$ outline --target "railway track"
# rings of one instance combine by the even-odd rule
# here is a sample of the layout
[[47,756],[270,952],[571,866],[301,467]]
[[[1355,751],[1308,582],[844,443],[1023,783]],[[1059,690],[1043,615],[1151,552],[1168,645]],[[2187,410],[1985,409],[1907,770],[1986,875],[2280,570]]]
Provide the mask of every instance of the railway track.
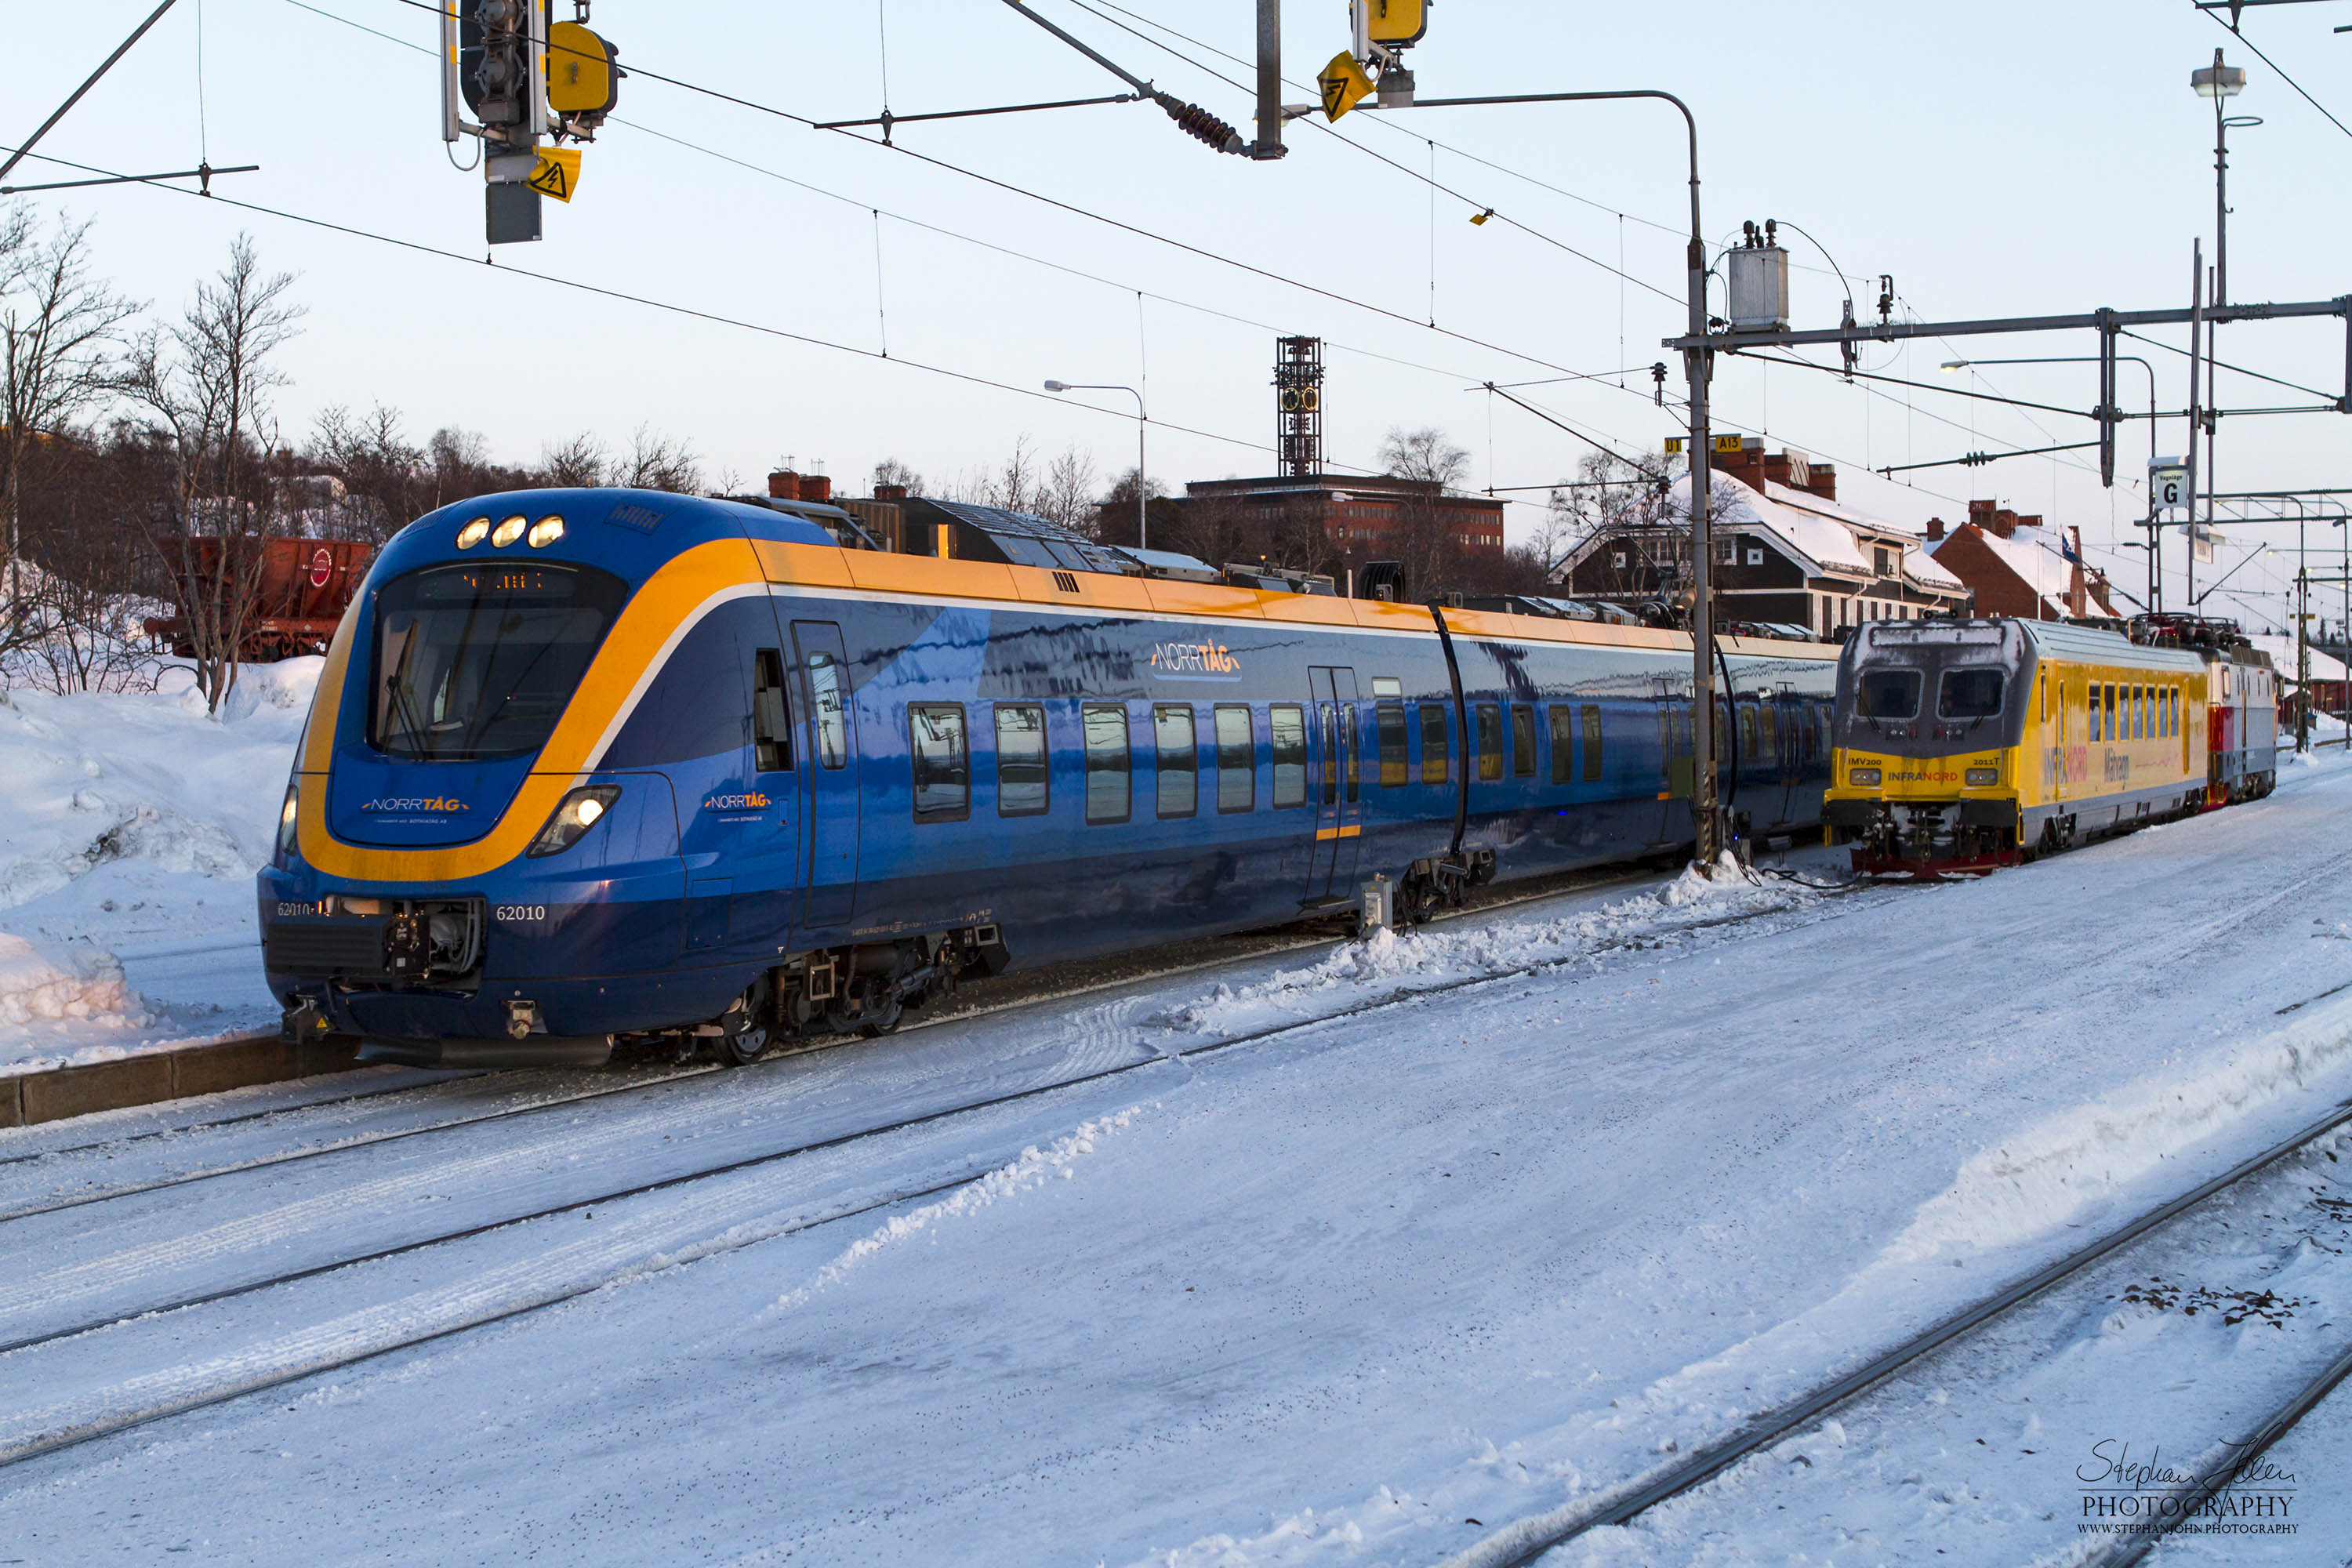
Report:
[[[1634,1478],[1602,1494],[1514,1521],[1444,1561],[1440,1568],[1524,1568],[1556,1548],[1600,1527],[1624,1525],[1672,1499],[1685,1495],[1955,1342],[2179,1218],[2218,1194],[2271,1170],[2322,1138],[2352,1125],[2352,1100],[2346,1100],[2288,1138],[2027,1276],[1934,1323],[1854,1369],[1756,1417],[1727,1436],[1644,1477]],[[2202,1474],[2181,1496],[2209,1497],[2234,1473],[2273,1444],[2352,1372],[2352,1350],[2346,1351],[2287,1402],[2228,1463]],[[2152,1535],[2127,1538],[2095,1561],[2103,1564],[2137,1563],[2158,1541]]]
[[[1485,986],[1507,984],[1612,948],[1655,945],[1637,940],[1608,942],[1480,974],[1392,991],[1351,1006],[1175,1048],[1162,1045],[1131,1060],[709,1164],[445,1230],[390,1246],[352,1252],[206,1289],[82,1318],[0,1343],[0,1355],[22,1355],[66,1342],[295,1286],[341,1270],[451,1247],[484,1236],[704,1184],[918,1131],[1100,1083],[1297,1035],[1340,1021]],[[266,1369],[232,1356],[218,1377],[132,1379],[158,1384],[157,1397],[127,1401],[104,1413],[70,1414],[43,1425],[47,1407],[12,1417],[0,1412],[0,1468],[549,1308],[645,1271],[648,1258],[635,1255],[578,1278],[454,1308],[438,1321],[372,1334],[362,1343],[313,1354],[296,1349]],[[782,1223],[730,1227],[681,1247],[674,1236],[655,1251],[662,1257],[708,1257],[910,1203],[959,1187],[1005,1160],[964,1161],[945,1179],[933,1172]],[[1786,904],[1721,916],[1695,918],[1664,929],[1658,936],[1719,928],[1790,911]],[[479,1118],[403,1134],[481,1125]],[[658,1088],[667,1079],[604,1096]],[[183,1183],[142,1184],[141,1193]],[[1813,919],[1829,918],[1818,908],[1804,912]],[[248,1164],[214,1176],[257,1169]]]
[[[899,1035],[1029,1009],[1056,1005],[1127,985],[1172,979],[1238,962],[1336,946],[1339,938],[1287,928],[1222,940],[1214,956],[1129,959],[1056,966],[983,988],[978,1000],[953,1000],[898,1030]],[[41,1202],[0,1203],[0,1224],[451,1130],[516,1120],[597,1100],[645,1095],[669,1084],[725,1070],[709,1062],[694,1062],[618,1084],[592,1082],[577,1090],[492,1110],[477,1110],[404,1127],[320,1141],[282,1152],[184,1171],[167,1177],[116,1184]],[[308,1101],[299,1108],[266,1108],[134,1133],[1,1156],[0,1169],[101,1149],[115,1149],[331,1106],[400,1095],[420,1095],[443,1083],[488,1075],[476,1070],[428,1084],[357,1089],[352,1094]],[[1656,879],[1658,871],[1648,868],[1546,879],[1542,887],[1478,899],[1465,909],[1439,915],[1432,924],[1484,915],[1570,895],[1631,887]],[[794,1058],[865,1043],[858,1035],[828,1036],[778,1047],[740,1071],[757,1072]],[[1188,944],[1170,951],[1189,956],[1202,944]]]

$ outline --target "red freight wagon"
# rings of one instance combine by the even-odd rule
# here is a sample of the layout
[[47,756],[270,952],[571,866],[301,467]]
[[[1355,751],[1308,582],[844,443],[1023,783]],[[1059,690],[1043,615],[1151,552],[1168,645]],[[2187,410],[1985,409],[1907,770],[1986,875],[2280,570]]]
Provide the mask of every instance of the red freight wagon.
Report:
[[[263,542],[264,554],[237,656],[242,662],[268,662],[299,655],[323,653],[366,570],[374,547],[361,542],[279,539]],[[194,656],[184,611],[169,618],[151,618],[142,623],[149,635],[168,641],[174,655],[184,658]],[[187,574],[204,582],[218,579],[222,541],[201,536],[186,542],[194,570]]]

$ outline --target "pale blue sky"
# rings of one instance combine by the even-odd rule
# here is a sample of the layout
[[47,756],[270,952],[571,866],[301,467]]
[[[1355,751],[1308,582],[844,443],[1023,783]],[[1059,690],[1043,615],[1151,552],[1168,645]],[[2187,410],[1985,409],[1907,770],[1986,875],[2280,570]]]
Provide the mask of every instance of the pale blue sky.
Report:
[[[1142,105],[902,128],[904,145],[1394,314],[1385,316],[1099,225],[890,153],[636,78],[587,159],[578,200],[549,210],[546,242],[502,250],[498,261],[871,351],[878,346],[877,247],[890,353],[1009,384],[1148,381],[1153,416],[1235,440],[1153,430],[1151,471],[1166,483],[1271,468],[1270,341],[1277,329],[1331,339],[1328,431],[1334,463],[1366,465],[1389,426],[1440,424],[1475,453],[1475,483],[1538,485],[1573,468],[1577,442],[1473,387],[1652,363],[1680,317],[1683,141],[1670,109],[1637,104],[1356,116],[1338,128],[1364,147],[1426,173],[1472,199],[1466,206],[1306,125],[1280,165],[1213,154]],[[258,162],[220,189],[244,201],[458,252],[463,263],[140,187],[37,198],[95,220],[99,262],[128,293],[172,310],[244,227],[310,310],[279,405],[295,430],[326,403],[393,404],[418,437],[441,422],[472,426],[518,459],[585,427],[616,439],[646,422],[751,480],[788,452],[851,482],[891,455],[939,479],[1000,460],[1014,440],[1091,448],[1106,473],[1131,459],[1132,420],[966,382],[555,287],[482,265],[480,180],[444,161],[431,59],[320,16],[322,11],[429,45],[431,14],[393,0],[184,0],[44,143],[43,151],[119,172]],[[1748,219],[1791,219],[1836,252],[1867,315],[1881,271],[1929,320],[2186,303],[2191,240],[2212,226],[2211,115],[2186,79],[2229,36],[2184,1],[1972,6],[1441,4],[1413,59],[1423,96],[1654,85],[1682,93],[1698,111],[1707,229],[1719,247]],[[899,113],[1112,91],[1118,84],[995,0],[695,6],[603,0],[593,18],[631,63],[821,119],[877,113],[887,27],[890,106]],[[1717,376],[1718,425],[1837,460],[1844,499],[1911,526],[1986,494],[2081,525],[2095,544],[2143,509],[2137,490],[2101,491],[2083,455],[1877,480],[1864,467],[2089,437],[2088,421],[1849,386],[1817,373],[1727,363]],[[2267,122],[2233,134],[2231,292],[2242,301],[2352,292],[2351,142],[2241,47],[2252,81],[2233,108]],[[149,10],[152,0],[89,0],[12,16],[5,142],[30,128]],[[2351,483],[2352,420],[2317,416],[2224,422],[2221,478],[2230,489]],[[2248,35],[2342,119],[2352,120],[2352,4],[2250,11]],[[2341,385],[2345,331],[2332,321],[2233,328],[2224,356],[2323,389]],[[1036,7],[1159,84],[1245,124],[1249,96],[1059,0]],[[1626,445],[1654,446],[1674,427],[1641,377],[1531,390],[1550,409]],[[1864,364],[1935,382],[1942,358],[2088,353],[2088,333],[1874,351]],[[1129,7],[1237,55],[1250,52],[1251,0]],[[1345,42],[1343,5],[1292,3],[1285,14],[1288,74],[1302,80]],[[2089,365],[1990,370],[1979,386],[2071,407],[2095,400]],[[1799,324],[1833,324],[1842,296],[1816,249],[1793,241]],[[1466,222],[1486,205],[1664,290],[1655,294],[1506,224]],[[2166,405],[2185,401],[2184,360],[2151,349]],[[917,226],[910,219],[1055,262],[1085,278]],[[2305,402],[2298,395],[2224,381],[2237,403]],[[2122,440],[2135,479],[2147,447],[2137,425]],[[2131,552],[2110,558],[2130,585],[2145,574]]]

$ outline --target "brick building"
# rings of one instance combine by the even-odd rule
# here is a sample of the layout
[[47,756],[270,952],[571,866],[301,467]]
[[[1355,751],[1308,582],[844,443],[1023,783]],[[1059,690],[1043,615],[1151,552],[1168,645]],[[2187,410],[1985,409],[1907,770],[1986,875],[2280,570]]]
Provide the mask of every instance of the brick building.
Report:
[[1928,521],[1926,548],[1937,563],[1972,589],[1979,616],[2049,620],[2116,615],[2105,573],[2084,564],[2078,527],[2047,527],[2040,515],[2021,515],[1989,500],[1970,500],[1969,520],[1948,532],[1940,518]]
[[[1971,596],[1965,584],[1929,555],[1917,536],[1838,503],[1835,469],[1793,452],[1767,453],[1753,440],[1738,455],[1716,459],[1711,519],[1717,555],[1711,577],[1719,620],[1800,627],[1825,638],[1861,622],[1970,613]],[[1584,539],[1568,557],[1563,579],[1571,595],[1633,606],[1678,599],[1689,591],[1689,482],[1686,476],[1676,488]]]
[[1223,514],[1242,535],[1285,542],[1320,535],[1335,557],[1326,562],[1297,561],[1291,564],[1359,570],[1369,562],[1394,560],[1406,553],[1404,536],[1424,518],[1435,522],[1468,556],[1501,558],[1505,550],[1504,501],[1453,492],[1433,482],[1382,476],[1351,477],[1318,474],[1270,478],[1189,481],[1181,505],[1189,521],[1212,509]]

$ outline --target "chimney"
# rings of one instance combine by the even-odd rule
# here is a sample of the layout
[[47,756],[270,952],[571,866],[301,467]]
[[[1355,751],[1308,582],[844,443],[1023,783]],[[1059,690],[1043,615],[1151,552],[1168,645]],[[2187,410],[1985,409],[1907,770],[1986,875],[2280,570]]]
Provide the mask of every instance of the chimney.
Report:
[[895,484],[879,484],[874,487],[873,499],[878,501],[897,502],[906,499],[908,492],[907,486]]
[[772,471],[768,477],[769,495],[772,499],[802,500],[801,477],[795,471]]
[[1940,542],[1945,536],[1945,525],[1940,517],[1930,517],[1926,525],[1926,538],[1931,542]]
[[2019,517],[2011,509],[2000,508],[1991,513],[1990,521],[1992,531],[2004,539],[2013,538]]
[[1832,464],[1815,462],[1808,464],[1809,472],[1802,489],[1825,500],[1834,501],[1836,498],[1836,470]]
[[2019,515],[2015,520],[2014,527],[2038,529],[2042,526],[2043,520],[2041,514]]
[[800,477],[799,481],[799,499],[806,501],[829,502],[831,498],[831,481],[828,476],[817,474]]

